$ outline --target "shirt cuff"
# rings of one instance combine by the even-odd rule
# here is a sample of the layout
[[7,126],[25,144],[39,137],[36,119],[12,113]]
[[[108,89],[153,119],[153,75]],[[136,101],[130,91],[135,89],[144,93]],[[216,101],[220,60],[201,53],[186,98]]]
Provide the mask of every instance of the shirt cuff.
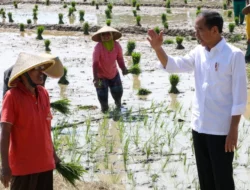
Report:
[[244,113],[246,109],[246,104],[239,104],[241,105],[236,105],[232,107],[231,114],[232,116],[236,115],[240,115],[244,114]]

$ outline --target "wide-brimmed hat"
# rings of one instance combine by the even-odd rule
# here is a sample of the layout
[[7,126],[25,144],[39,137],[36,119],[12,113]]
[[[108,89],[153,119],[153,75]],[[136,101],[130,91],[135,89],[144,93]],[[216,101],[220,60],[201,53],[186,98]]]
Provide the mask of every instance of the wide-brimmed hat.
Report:
[[105,26],[103,27],[97,31],[97,32],[93,34],[92,39],[93,41],[100,42],[101,40],[101,33],[112,32],[113,36],[113,40],[117,40],[117,39],[121,38],[122,34],[117,30],[109,26]]
[[242,9],[242,13],[245,15],[248,15],[246,14],[250,13],[250,4],[247,5],[247,6]]
[[[38,66],[45,66],[43,72],[47,75],[56,78],[58,78],[58,74],[56,71],[57,69],[61,70],[62,65],[59,64],[55,64],[55,60],[48,56],[35,55],[33,54],[21,52],[19,55],[16,62],[13,67],[8,84],[9,87],[13,87],[15,86],[14,81],[20,76],[26,72]],[[57,68],[53,68],[54,67],[56,66],[57,65]],[[49,69],[52,67],[53,69]]]
[[51,54],[41,54],[40,56],[51,59],[55,61],[55,64],[52,66],[43,71],[47,76],[54,78],[61,78],[63,76],[64,72],[63,64],[62,63],[58,56],[55,56]]

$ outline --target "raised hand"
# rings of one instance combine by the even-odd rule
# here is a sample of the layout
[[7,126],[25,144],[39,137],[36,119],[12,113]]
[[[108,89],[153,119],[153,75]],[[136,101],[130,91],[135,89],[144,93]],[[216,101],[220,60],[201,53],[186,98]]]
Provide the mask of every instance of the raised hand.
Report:
[[163,42],[163,33],[161,30],[160,34],[157,34],[153,29],[149,29],[151,30],[148,30],[148,34],[149,38],[148,36],[147,39],[150,43],[151,47],[155,50],[156,50],[160,49]]

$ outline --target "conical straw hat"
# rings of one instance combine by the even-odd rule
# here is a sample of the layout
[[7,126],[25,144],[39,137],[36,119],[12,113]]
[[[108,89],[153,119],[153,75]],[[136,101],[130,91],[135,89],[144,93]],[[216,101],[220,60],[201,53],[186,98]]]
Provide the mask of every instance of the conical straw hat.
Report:
[[242,9],[242,13],[245,15],[248,15],[246,14],[250,13],[250,4],[247,5],[247,6]]
[[109,26],[105,26],[103,27],[97,31],[97,32],[93,34],[92,39],[93,41],[100,42],[101,40],[101,33],[110,32],[112,32],[113,36],[113,40],[117,40],[117,39],[121,38],[122,34],[117,30]]
[[[16,85],[14,84],[13,84],[15,80],[16,79],[23,74],[28,71],[38,66],[44,65],[45,67],[44,71],[55,64],[55,61],[49,58],[47,58],[45,57],[22,52],[23,53],[20,53],[15,64],[14,64],[10,77],[8,84],[9,87],[13,87]],[[53,75],[53,73],[49,73],[52,75]]]
[[59,57],[49,54],[41,54],[42,57],[48,58],[53,60],[54,62],[55,60],[55,64],[52,66],[43,71],[47,76],[54,78],[60,78],[62,77],[64,73],[64,69],[61,61],[59,58]]

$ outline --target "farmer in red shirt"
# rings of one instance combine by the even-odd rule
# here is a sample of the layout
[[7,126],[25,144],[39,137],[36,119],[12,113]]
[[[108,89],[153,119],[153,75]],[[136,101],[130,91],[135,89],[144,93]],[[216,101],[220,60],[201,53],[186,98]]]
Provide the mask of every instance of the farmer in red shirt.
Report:
[[98,99],[101,105],[102,112],[107,112],[109,108],[108,103],[108,88],[110,88],[111,94],[115,102],[117,108],[121,108],[121,100],[123,92],[122,82],[121,81],[116,62],[117,61],[119,66],[122,71],[123,75],[129,74],[128,73],[127,69],[124,63],[123,55],[121,46],[116,40],[120,38],[122,35],[120,32],[113,28],[108,26],[104,26],[99,30],[92,36],[92,40],[98,42],[94,49],[93,56],[93,77],[94,77],[93,81],[96,88]]
[[44,81],[43,73],[52,77],[59,77],[63,72],[57,72],[59,71],[63,71],[62,65],[59,59],[52,59],[48,57],[34,55],[26,53],[20,53],[11,73],[8,85],[11,89],[6,92],[3,102],[1,117],[1,134],[0,138],[1,162],[1,168],[0,179],[4,187],[8,187],[11,181],[11,190],[53,190],[53,169],[55,168],[55,164],[60,161],[54,150],[51,135],[51,122],[52,116],[50,110],[50,104],[48,92],[41,85]]

